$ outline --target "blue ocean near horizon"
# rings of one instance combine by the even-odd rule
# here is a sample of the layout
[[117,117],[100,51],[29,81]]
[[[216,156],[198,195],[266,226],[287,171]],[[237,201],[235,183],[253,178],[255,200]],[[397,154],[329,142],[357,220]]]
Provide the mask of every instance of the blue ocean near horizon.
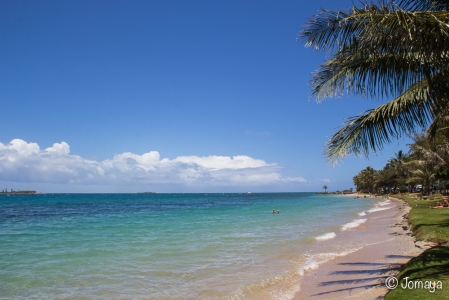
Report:
[[[316,238],[330,232],[338,232],[342,226],[359,218],[359,213],[371,209],[379,199],[356,199],[352,197],[309,193],[263,193],[241,194],[218,193],[214,194],[70,194],[0,195],[0,299],[70,299],[74,298],[107,299],[246,299],[258,294],[266,298],[288,298],[288,290],[293,289],[302,268],[315,256],[345,250],[349,245],[321,244]],[[272,209],[280,210],[280,214],[270,214]]]

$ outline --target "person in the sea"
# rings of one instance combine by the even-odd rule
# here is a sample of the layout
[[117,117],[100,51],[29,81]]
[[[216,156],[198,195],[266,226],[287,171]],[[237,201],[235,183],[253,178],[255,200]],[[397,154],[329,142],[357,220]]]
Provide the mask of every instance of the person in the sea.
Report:
[[278,214],[281,212],[278,210],[272,209],[272,212],[270,213],[274,214]]

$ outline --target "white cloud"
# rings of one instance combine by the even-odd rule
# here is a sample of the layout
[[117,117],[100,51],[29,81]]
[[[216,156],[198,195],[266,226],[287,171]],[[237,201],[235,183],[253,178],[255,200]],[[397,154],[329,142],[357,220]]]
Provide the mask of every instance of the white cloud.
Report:
[[3,152],[14,154],[9,157],[9,158],[14,160],[18,156],[26,157],[39,152],[40,150],[39,146],[35,143],[28,143],[20,139],[14,139],[7,145],[0,143],[0,151],[5,151]]
[[56,143],[51,147],[45,149],[45,151],[61,155],[66,155],[70,153],[70,149],[69,145],[65,142],[60,142],[62,143]]
[[206,157],[188,156],[181,156],[176,158],[175,161],[187,164],[197,165],[211,170],[230,169],[258,168],[268,166],[274,166],[277,164],[266,164],[263,160],[259,160],[246,156],[241,155],[241,156],[228,157],[226,156],[210,156]]
[[253,158],[244,155],[232,156],[179,156],[173,159],[161,158],[159,152],[153,151],[141,155],[128,152],[115,155],[112,159],[97,161],[87,159],[70,153],[70,147],[66,142],[56,143],[42,151],[37,143],[31,143],[18,139],[14,139],[7,145],[0,143],[0,181],[59,184],[86,185],[149,185],[153,186],[164,185],[172,186],[174,185],[197,188],[206,187],[233,187],[287,185],[291,186],[307,182],[303,177],[283,177],[281,174],[284,169],[275,163],[267,163],[263,160]]

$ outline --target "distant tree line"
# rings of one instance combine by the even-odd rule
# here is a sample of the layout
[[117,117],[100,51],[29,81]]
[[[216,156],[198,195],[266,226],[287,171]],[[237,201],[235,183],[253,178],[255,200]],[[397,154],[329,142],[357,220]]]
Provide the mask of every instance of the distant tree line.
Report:
[[380,170],[376,170],[369,166],[362,170],[355,176],[353,177],[353,181],[358,191],[374,193],[379,192],[410,192],[419,191],[424,194],[428,194],[433,190],[438,190],[442,193],[446,193],[448,188],[449,174],[449,130],[440,130],[434,137],[428,133],[424,134],[416,134],[412,137],[413,143],[409,145],[409,149],[406,154],[401,150],[388,160],[385,166]]

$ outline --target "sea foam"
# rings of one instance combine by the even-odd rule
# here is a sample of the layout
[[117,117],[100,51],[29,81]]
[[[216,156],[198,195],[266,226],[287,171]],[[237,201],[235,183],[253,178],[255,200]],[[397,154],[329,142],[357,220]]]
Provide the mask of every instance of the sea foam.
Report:
[[298,274],[302,276],[303,276],[305,271],[310,270],[311,270],[315,269],[319,267],[319,263],[316,261],[312,259],[310,259],[305,265],[298,270]]
[[336,237],[336,234],[333,232],[328,232],[330,233],[326,233],[315,238],[315,239],[319,241],[331,239]]
[[354,228],[367,221],[367,219],[357,219],[344,225],[340,228],[344,231],[348,229],[350,229]]
[[378,206],[382,206],[389,205],[391,201],[390,200],[386,200],[382,202],[380,202],[376,205]]
[[358,250],[364,247],[357,247],[359,248],[355,248],[340,252],[336,253],[321,253],[310,256],[306,261],[304,265],[297,270],[298,274],[302,276],[304,275],[305,271],[317,269],[320,265],[340,256],[345,256]]
[[373,208],[367,211],[370,213],[380,211],[387,210],[391,208],[392,207],[377,207],[375,208]]

